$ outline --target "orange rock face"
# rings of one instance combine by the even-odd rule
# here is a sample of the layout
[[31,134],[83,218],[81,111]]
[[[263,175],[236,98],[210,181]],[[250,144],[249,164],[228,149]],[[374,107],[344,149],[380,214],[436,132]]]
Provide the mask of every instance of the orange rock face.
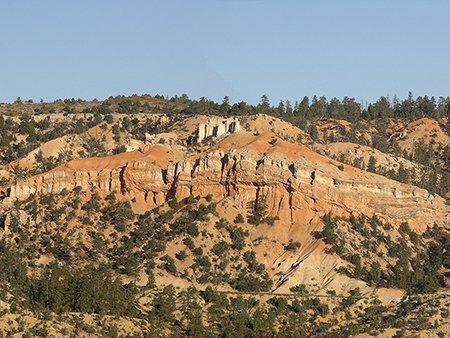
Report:
[[284,225],[284,230],[306,225],[318,226],[322,215],[328,211],[338,215],[358,214],[377,215],[396,224],[407,220],[415,230],[421,231],[435,222],[441,224],[449,224],[449,208],[441,197],[431,195],[425,190],[398,182],[345,165],[343,171],[337,168],[340,163],[318,154],[304,146],[284,141],[269,132],[255,137],[252,133],[239,132],[231,135],[201,154],[189,155],[173,148],[160,145],[148,146],[142,151],[129,152],[105,158],[92,158],[72,161],[51,171],[17,183],[7,190],[7,200],[25,199],[34,194],[58,193],[65,189],[71,190],[78,186],[83,190],[104,193],[117,192],[130,199],[134,198],[141,202],[143,210],[159,205],[173,198],[181,199],[191,195],[213,195],[216,200],[231,199],[237,207],[245,209],[249,203],[263,195],[267,197],[271,216],[278,216]]

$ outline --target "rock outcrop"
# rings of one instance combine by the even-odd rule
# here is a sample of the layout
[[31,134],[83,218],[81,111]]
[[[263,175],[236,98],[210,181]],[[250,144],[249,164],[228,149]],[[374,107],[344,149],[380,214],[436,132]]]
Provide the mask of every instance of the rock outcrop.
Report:
[[233,117],[231,118],[227,118],[223,119],[217,118],[209,118],[207,122],[199,124],[197,135],[197,140],[196,138],[197,143],[201,143],[205,139],[209,137],[217,138],[224,135],[228,133],[232,133],[240,131],[240,123],[238,117]]
[[[166,153],[165,148],[149,148],[146,154],[127,153],[106,158],[94,158],[74,161],[48,172],[17,183],[7,189],[8,200],[25,199],[32,195],[41,195],[75,189],[78,185],[84,191],[97,191],[105,194],[115,191],[126,197],[135,198],[147,208],[153,207],[173,198],[181,199],[190,195],[213,195],[218,200],[230,197],[238,207],[245,208],[260,195],[266,195],[271,215],[277,215],[291,227],[318,222],[318,215],[328,212],[345,215],[352,213],[371,215],[375,213],[395,223],[408,220],[417,230],[422,230],[436,222],[442,224],[449,222],[449,208],[440,197],[429,194],[426,190],[394,181],[347,166],[343,171],[338,168],[339,163],[319,155],[304,147],[286,142],[271,136],[255,137],[240,149],[229,149],[225,144],[202,154],[174,160],[163,158],[155,160],[154,152]],[[286,149],[285,155],[278,149]],[[246,135],[235,135],[240,139]]]

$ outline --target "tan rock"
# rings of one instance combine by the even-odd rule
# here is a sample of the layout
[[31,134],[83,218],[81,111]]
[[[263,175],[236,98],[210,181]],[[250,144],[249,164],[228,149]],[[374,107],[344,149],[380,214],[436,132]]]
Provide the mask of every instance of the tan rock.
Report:
[[8,191],[8,200],[25,199],[34,194],[60,193],[63,189],[71,190],[78,186],[87,191],[95,190],[106,194],[115,191],[131,198],[141,195],[148,208],[161,204],[172,198],[182,199],[190,195],[202,195],[213,194],[216,199],[231,198],[244,208],[262,194],[267,195],[271,213],[278,216],[291,227],[303,226],[316,216],[329,212],[346,215],[351,213],[371,215],[375,213],[395,223],[408,220],[412,227],[421,230],[435,223],[444,224],[449,221],[449,208],[441,197],[431,195],[425,190],[398,182],[348,166],[342,171],[337,168],[339,163],[318,154],[303,146],[284,141],[269,133],[258,136],[248,135],[250,133],[235,133],[201,156],[189,156],[183,159],[183,154],[170,155],[167,147],[160,145],[150,146],[145,153],[137,152],[125,153],[105,158],[93,158],[73,161],[64,166],[13,185]]

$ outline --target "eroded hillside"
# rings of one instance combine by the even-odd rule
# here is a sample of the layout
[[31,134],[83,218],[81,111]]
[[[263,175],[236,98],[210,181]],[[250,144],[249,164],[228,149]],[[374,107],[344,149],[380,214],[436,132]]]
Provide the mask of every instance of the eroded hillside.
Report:
[[[27,271],[27,277],[4,273],[2,308],[16,321],[18,311],[41,307],[55,313],[89,312],[121,316],[123,321],[114,323],[118,332],[129,325],[129,318],[139,318],[136,334],[152,332],[162,321],[166,333],[187,330],[188,324],[176,324],[177,317],[161,317],[156,309],[173,299],[174,306],[186,306],[183,292],[199,293],[190,306],[219,307],[229,316],[240,306],[247,308],[257,297],[262,318],[276,310],[275,326],[286,325],[286,330],[308,320],[314,324],[304,326],[305,335],[313,332],[351,334],[403,327],[411,331],[448,332],[447,312],[439,310],[419,319],[417,312],[403,309],[411,294],[425,294],[415,300],[423,306],[422,316],[435,300],[442,310],[449,304],[448,289],[450,208],[447,200],[449,139],[444,126],[445,120],[422,119],[409,122],[390,121],[385,129],[376,119],[361,123],[335,119],[310,121],[296,125],[265,114],[220,116],[192,114],[192,103],[151,97],[132,97],[99,103],[78,102],[26,105],[25,114],[20,114],[15,106],[3,108],[0,184],[0,236],[4,267],[12,264],[7,255],[18,255],[16,271]],[[87,283],[92,274],[101,280],[126,287],[125,291],[110,289],[118,295],[117,303],[106,301],[106,294],[90,295],[86,304],[74,304],[68,295],[73,283]],[[47,278],[63,281],[58,301],[52,298],[42,284]],[[203,320],[219,334],[213,313],[203,314],[198,308],[197,329],[201,331]],[[110,318],[89,325],[98,333],[111,323]],[[39,328],[30,315],[25,326],[29,330]],[[369,311],[374,311],[386,320],[374,323]],[[405,311],[404,322],[392,320],[400,311]],[[42,320],[56,330],[51,318]],[[68,330],[76,329],[66,317]],[[390,135],[384,139],[379,138],[382,130]],[[21,287],[13,291],[13,284],[20,281]],[[102,306],[88,305],[100,301]],[[249,317],[256,314],[248,309]]]

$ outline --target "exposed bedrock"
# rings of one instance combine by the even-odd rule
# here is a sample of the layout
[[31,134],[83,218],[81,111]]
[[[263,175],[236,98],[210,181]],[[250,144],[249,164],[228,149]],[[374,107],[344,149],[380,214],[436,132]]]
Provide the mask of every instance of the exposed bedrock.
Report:
[[231,198],[240,206],[245,207],[258,196],[266,195],[271,213],[291,225],[309,223],[316,215],[331,211],[336,214],[361,213],[368,215],[376,213],[395,222],[409,221],[419,230],[431,225],[435,222],[449,224],[449,208],[441,197],[431,195],[425,190],[393,181],[380,176],[367,173],[362,174],[355,178],[327,162],[314,162],[303,158],[293,161],[270,156],[259,156],[245,152],[231,151],[227,152],[213,151],[200,158],[188,158],[182,161],[162,166],[144,159],[130,160],[115,167],[98,165],[103,159],[90,159],[84,167],[79,161],[75,167],[70,163],[43,174],[21,181],[7,189],[7,201],[27,199],[32,194],[39,195],[62,192],[64,189],[71,190],[78,186],[85,191],[96,191],[107,194],[114,191],[129,197],[139,197],[149,208],[161,204],[174,197],[181,199],[190,195],[204,195],[213,194],[216,199]]

